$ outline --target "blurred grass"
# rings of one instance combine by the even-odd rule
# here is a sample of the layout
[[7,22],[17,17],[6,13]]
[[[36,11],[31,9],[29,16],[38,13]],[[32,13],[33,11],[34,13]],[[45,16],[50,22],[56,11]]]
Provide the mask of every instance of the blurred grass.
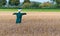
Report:
[[0,12],[13,12],[17,11],[17,9],[0,9]]
[[28,12],[60,12],[60,9],[23,9],[23,11]]
[[[60,9],[23,9],[22,12],[60,12]],[[0,12],[17,12],[19,10],[17,9],[0,9]]]

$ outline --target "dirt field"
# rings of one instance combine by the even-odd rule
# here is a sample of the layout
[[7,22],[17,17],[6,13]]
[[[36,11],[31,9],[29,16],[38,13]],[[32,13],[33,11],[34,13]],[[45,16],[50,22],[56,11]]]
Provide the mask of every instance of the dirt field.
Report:
[[11,15],[14,13],[10,13],[6,12],[5,13],[1,12],[0,15],[0,36],[60,36],[60,13],[58,12],[39,12],[41,13],[37,12],[31,12],[26,14],[28,15],[24,15],[22,19],[22,23],[18,24],[15,23],[16,19],[15,21],[16,17],[15,15]]

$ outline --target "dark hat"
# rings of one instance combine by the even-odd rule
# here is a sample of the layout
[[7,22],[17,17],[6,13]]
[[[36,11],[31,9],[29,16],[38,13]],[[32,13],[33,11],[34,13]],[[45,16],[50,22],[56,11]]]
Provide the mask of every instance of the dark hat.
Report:
[[21,9],[23,8],[19,8],[17,9]]

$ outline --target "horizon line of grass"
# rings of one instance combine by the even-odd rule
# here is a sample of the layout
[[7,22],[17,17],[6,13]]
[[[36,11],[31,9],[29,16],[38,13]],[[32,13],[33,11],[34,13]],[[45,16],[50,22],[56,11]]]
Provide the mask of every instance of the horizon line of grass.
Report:
[[[22,9],[22,12],[60,12],[60,9]],[[7,11],[12,12],[17,12],[19,10],[17,9],[0,9],[0,13],[1,11],[4,12],[9,12]]]

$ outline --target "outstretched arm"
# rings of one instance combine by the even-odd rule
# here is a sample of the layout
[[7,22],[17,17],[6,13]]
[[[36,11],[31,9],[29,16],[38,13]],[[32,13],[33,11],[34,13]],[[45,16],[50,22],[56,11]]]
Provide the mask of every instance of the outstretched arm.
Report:
[[22,15],[26,15],[26,13],[22,13]]
[[13,15],[16,15],[18,13],[13,13]]

